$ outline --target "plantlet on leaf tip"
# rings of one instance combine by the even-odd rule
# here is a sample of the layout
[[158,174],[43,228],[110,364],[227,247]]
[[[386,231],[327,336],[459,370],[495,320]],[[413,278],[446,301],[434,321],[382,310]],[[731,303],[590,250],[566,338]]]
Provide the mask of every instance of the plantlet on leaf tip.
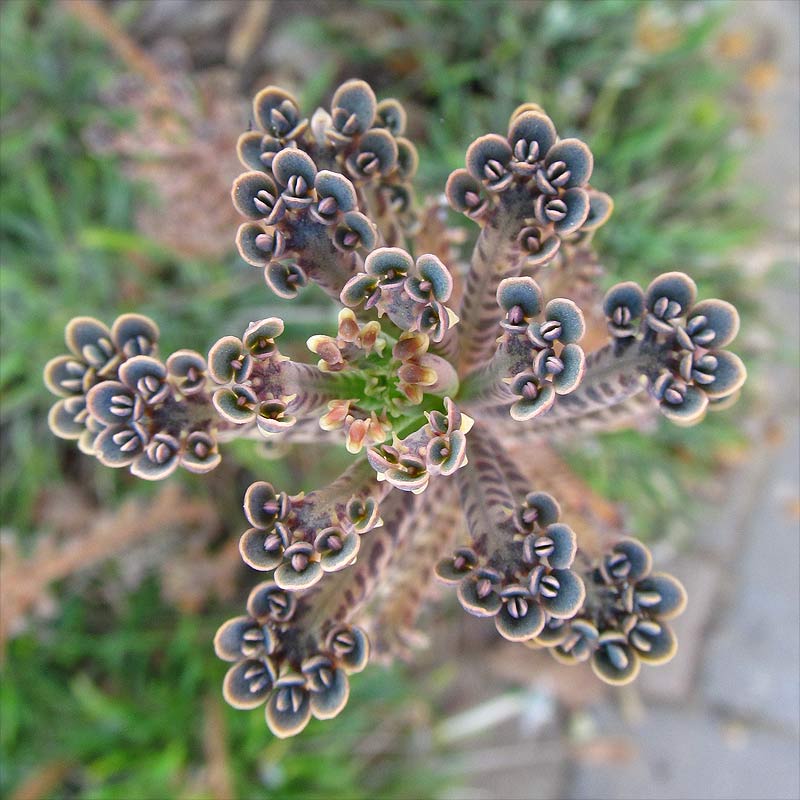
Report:
[[[124,314],[110,328],[92,318],[76,318],[66,328],[68,353],[45,367],[45,385],[60,398],[49,415],[52,431],[110,467],[127,467],[138,477],[157,481],[180,467],[206,473],[220,462],[219,444],[238,437],[308,442],[338,437],[355,459],[328,487],[294,496],[261,480],[246,491],[240,552],[248,566],[271,575],[250,593],[246,614],[222,624],[213,643],[220,658],[233,663],[223,683],[226,700],[239,709],[265,704],[267,725],[277,737],[297,735],[311,719],[336,717],[348,700],[349,676],[365,668],[369,655],[368,635],[383,588],[418,582],[412,601],[391,608],[405,627],[394,636],[378,632],[381,649],[404,649],[429,577],[457,586],[458,601],[469,614],[492,618],[502,638],[546,649],[565,664],[589,660],[597,676],[611,684],[627,683],[646,664],[664,663],[677,649],[668,621],[683,610],[686,593],[673,577],[653,572],[648,549],[633,539],[616,537],[593,557],[581,547],[581,531],[561,522],[558,500],[527,482],[503,446],[507,433],[521,440],[621,425],[650,409],[681,425],[695,424],[711,409],[726,407],[746,379],[742,362],[726,349],[740,326],[735,308],[721,300],[698,301],[691,278],[677,271],[656,277],[645,290],[631,282],[617,284],[593,308],[598,273],[591,238],[613,211],[611,198],[591,186],[593,153],[578,139],[562,139],[542,108],[528,103],[512,113],[506,135],[488,134],[469,145],[465,168],[453,172],[446,185],[447,201],[481,228],[468,265],[452,258],[452,237],[433,203],[417,211],[411,182],[418,160],[413,144],[404,137],[406,113],[395,99],[378,102],[368,83],[350,79],[336,90],[330,108],[305,117],[292,94],[267,86],[253,100],[254,129],[240,136],[237,153],[247,170],[233,183],[232,202],[245,218],[235,240],[244,262],[263,270],[266,284],[277,295],[292,300],[312,281],[341,306],[336,333],[321,331],[306,343],[317,363],[296,362],[279,352],[283,321],[268,317],[214,343],[206,357],[186,349],[159,360],[157,325],[142,315]],[[584,350],[585,333],[599,316],[606,320],[605,344]],[[461,506],[466,538],[457,539],[451,515],[446,532],[435,529]],[[555,273],[575,291],[572,298],[547,295]]]

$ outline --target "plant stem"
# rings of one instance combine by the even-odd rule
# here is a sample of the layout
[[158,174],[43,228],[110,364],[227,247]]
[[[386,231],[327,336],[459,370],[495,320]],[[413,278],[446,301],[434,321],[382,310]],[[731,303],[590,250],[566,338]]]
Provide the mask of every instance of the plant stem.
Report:
[[470,434],[468,445],[468,464],[454,474],[457,484],[473,547],[479,555],[494,557],[501,555],[513,541],[508,529],[508,524],[515,502],[497,463],[496,455],[498,444],[488,436],[484,427],[477,422]]
[[460,322],[456,329],[458,336],[458,362],[460,374],[465,374],[484,364],[493,354],[498,333],[498,324],[502,313],[496,302],[497,287],[502,279],[518,274],[521,266],[520,253],[515,251],[515,240],[519,227],[519,220],[502,205],[490,215],[480,233],[474,248],[461,305],[458,313]]

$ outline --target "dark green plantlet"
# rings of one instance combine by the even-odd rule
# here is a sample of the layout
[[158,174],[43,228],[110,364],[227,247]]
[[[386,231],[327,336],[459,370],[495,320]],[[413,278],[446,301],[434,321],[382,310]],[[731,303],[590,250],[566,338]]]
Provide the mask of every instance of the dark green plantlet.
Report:
[[[248,710],[264,704],[267,726],[279,738],[299,734],[311,719],[334,718],[348,702],[350,676],[363,670],[369,661],[370,603],[396,568],[419,566],[395,555],[421,547],[430,575],[454,586],[467,613],[492,619],[502,638],[548,649],[562,663],[590,660],[597,677],[611,684],[628,683],[644,664],[663,664],[677,649],[668,621],[681,612],[687,599],[678,580],[652,570],[650,554],[637,540],[616,537],[591,558],[582,546],[582,532],[562,522],[558,500],[530,484],[506,450],[509,436],[535,447],[537,439],[634,422],[649,412],[689,426],[736,395],[746,377],[742,362],[726,349],[740,326],[734,306],[719,300],[696,301],[695,283],[676,271],[659,276],[644,290],[632,281],[616,285],[600,303],[607,325],[605,343],[586,352],[581,344],[596,310],[548,292],[552,272],[572,282],[577,300],[587,297],[584,266],[595,263],[591,239],[614,209],[610,197],[590,185],[594,163],[590,147],[576,138],[560,139],[553,121],[534,103],[512,113],[506,135],[483,135],[466,150],[466,168],[452,172],[445,190],[451,206],[481,228],[469,264],[453,259],[447,236],[425,238],[436,206],[418,212],[410,180],[418,163],[413,145],[403,135],[407,116],[397,100],[378,100],[366,82],[351,79],[337,89],[329,109],[305,117],[295,97],[269,86],[254,99],[255,129],[241,136],[237,152],[246,170],[233,184],[232,201],[245,219],[235,239],[244,262],[263,269],[267,285],[277,296],[292,299],[311,281],[342,307],[334,336],[322,331],[307,341],[317,364],[290,359],[279,350],[282,320],[265,318],[212,344],[207,358],[183,349],[159,361],[156,324],[135,314],[119,318],[110,329],[89,317],[72,320],[65,336],[71,354],[53,359],[45,369],[46,386],[61,397],[50,414],[51,429],[105,463],[149,480],[162,479],[179,467],[203,473],[219,464],[218,444],[240,437],[305,444],[339,439],[354,457],[351,466],[325,488],[293,496],[265,481],[254,482],[245,493],[241,556],[249,566],[270,576],[250,593],[246,614],[222,624],[213,643],[220,658],[232,663],[222,690],[230,705]],[[438,548],[429,544],[431,519],[451,505],[462,511],[469,539],[455,542],[442,530]]]

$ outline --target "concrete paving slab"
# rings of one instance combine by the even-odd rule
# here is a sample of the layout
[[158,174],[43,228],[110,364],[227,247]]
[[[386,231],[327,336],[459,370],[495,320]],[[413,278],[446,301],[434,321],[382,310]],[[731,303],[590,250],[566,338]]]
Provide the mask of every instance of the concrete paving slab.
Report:
[[764,720],[773,725],[800,732],[800,630],[798,626],[800,603],[800,535],[796,513],[800,475],[800,427],[795,420],[783,447],[775,452],[768,479],[763,487],[762,498],[749,521],[738,570],[727,577],[732,606],[720,609],[721,625],[711,640],[703,691],[711,703],[740,715]]
[[627,726],[617,715],[613,721],[605,717],[599,725],[605,731],[629,734],[639,754],[627,763],[594,765],[576,764],[568,796],[574,800],[637,800],[675,800],[680,797],[695,800],[796,800],[800,795],[800,767],[798,763],[798,740],[794,737],[745,727],[699,711],[680,709],[650,710],[639,724]]

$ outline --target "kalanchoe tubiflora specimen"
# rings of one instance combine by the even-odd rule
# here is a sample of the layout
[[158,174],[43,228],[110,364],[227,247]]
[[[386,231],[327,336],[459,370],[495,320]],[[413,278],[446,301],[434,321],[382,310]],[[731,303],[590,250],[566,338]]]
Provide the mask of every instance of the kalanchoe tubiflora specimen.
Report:
[[[491,617],[502,638],[548,649],[567,664],[588,660],[601,679],[619,685],[635,678],[641,663],[660,664],[674,655],[676,644],[668,623],[685,605],[685,593],[675,578],[652,571],[650,553],[635,540],[616,535],[597,548],[582,546],[582,530],[563,521],[558,500],[526,479],[503,446],[509,435],[535,448],[538,437],[634,424],[650,411],[687,425],[734,399],[746,376],[741,360],[725,349],[738,332],[737,311],[722,300],[697,301],[693,280],[678,271],[659,276],[645,289],[626,281],[599,297],[592,236],[612,213],[612,199],[590,185],[594,159],[586,143],[559,136],[552,121],[533,103],[513,112],[506,135],[483,135],[468,148],[465,165],[446,182],[449,204],[481,227],[469,264],[453,257],[454,236],[434,202],[417,211],[411,186],[418,155],[404,133],[406,113],[394,99],[378,101],[366,82],[351,79],[337,89],[330,108],[306,117],[292,94],[269,86],[253,100],[254,128],[240,137],[238,153],[247,170],[233,183],[232,202],[245,219],[235,240],[244,261],[262,270],[272,292],[290,300],[312,281],[341,306],[337,328],[309,338],[307,363],[280,354],[281,319],[265,318],[213,344],[207,358],[185,349],[159,360],[156,325],[144,316],[125,314],[109,328],[92,318],[77,318],[66,327],[68,354],[52,360],[44,370],[47,387],[61,397],[50,413],[51,429],[110,467],[128,467],[142,479],[162,479],[179,466],[202,473],[219,464],[218,443],[238,437],[303,442],[339,440],[353,457],[352,465],[328,485],[304,495],[258,480],[245,493],[241,554],[246,563],[267,576],[250,594],[246,613],[223,624],[214,640],[218,656],[233,663],[224,681],[225,698],[239,709],[266,705],[267,726],[278,736],[296,735],[312,717],[333,718],[347,702],[350,675],[366,667],[371,631],[381,655],[414,641],[413,624],[431,578],[455,585],[459,602],[470,615]],[[593,326],[594,345],[584,350],[587,326]]]

